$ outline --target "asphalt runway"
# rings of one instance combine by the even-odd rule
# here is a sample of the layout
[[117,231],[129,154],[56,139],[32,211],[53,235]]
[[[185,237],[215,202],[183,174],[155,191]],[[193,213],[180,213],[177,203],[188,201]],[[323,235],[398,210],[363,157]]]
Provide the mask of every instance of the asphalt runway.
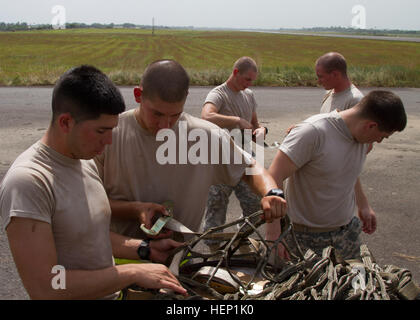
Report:
[[325,37],[338,38],[358,39],[365,40],[371,40],[390,41],[413,42],[420,42],[420,37],[412,36],[414,37],[406,36],[382,36],[362,35],[340,34],[326,33],[304,32],[279,31],[261,31],[243,30],[250,32],[257,32],[270,33],[290,35],[305,36]]
[[[362,238],[372,252],[379,266],[392,264],[412,271],[415,282],[420,283],[420,223],[418,218],[420,198],[417,192],[420,188],[420,89],[396,89],[392,90],[402,98],[408,115],[408,126],[402,133],[396,133],[389,139],[380,144],[376,144],[369,155],[361,177],[362,184],[371,206],[376,211],[378,222],[377,231],[372,235],[363,234]],[[18,155],[42,136],[49,124],[50,118],[50,108],[52,88],[47,87],[37,88],[0,88],[0,180],[4,176],[10,165]],[[291,125],[319,112],[324,90],[319,88],[265,88],[255,87],[254,91],[259,105],[258,112],[260,122],[270,129],[266,142],[282,141],[286,129]],[[0,227],[0,299],[29,299],[21,283],[12,258],[3,226]],[[192,87],[184,110],[196,116],[200,116],[202,102],[211,87]],[[232,196],[228,211],[228,221],[238,218],[240,214],[239,202]],[[136,107],[132,94],[132,88],[121,87],[128,108]],[[264,163],[267,168],[274,157],[276,150],[266,149]],[[362,88],[362,92],[366,93],[375,88]]]

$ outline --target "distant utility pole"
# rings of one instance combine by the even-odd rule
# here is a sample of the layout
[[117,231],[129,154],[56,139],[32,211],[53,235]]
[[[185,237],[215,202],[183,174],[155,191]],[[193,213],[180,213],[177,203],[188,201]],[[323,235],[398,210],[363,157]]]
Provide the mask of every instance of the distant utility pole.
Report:
[[154,26],[155,19],[153,16],[152,21],[152,36],[154,36],[154,31],[155,27]]

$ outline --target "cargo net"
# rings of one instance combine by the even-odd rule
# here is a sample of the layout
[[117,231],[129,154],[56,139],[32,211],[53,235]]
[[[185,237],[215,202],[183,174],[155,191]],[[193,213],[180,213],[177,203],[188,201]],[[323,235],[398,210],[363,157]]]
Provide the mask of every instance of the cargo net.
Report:
[[[172,272],[176,275],[183,287],[187,289],[190,296],[186,297],[169,292],[159,292],[153,295],[153,299],[165,299],[180,300],[191,299],[200,300],[204,299],[217,300],[403,300],[420,299],[420,288],[413,282],[411,271],[391,265],[380,267],[375,261],[367,246],[363,244],[360,248],[361,260],[341,260],[332,246],[324,248],[322,256],[317,256],[311,249],[303,253],[295,237],[292,224],[286,215],[282,220],[282,233],[276,241],[267,242],[258,228],[265,222],[260,218],[264,211],[258,211],[251,215],[221,226],[209,229],[200,236],[196,236],[174,252],[167,262]],[[281,242],[290,255],[290,260],[286,261],[278,257],[277,247]],[[290,249],[284,239],[290,233],[294,243],[294,250]],[[222,232],[233,226],[239,227],[238,231],[231,233]],[[213,243],[209,246],[204,243],[209,240]]]

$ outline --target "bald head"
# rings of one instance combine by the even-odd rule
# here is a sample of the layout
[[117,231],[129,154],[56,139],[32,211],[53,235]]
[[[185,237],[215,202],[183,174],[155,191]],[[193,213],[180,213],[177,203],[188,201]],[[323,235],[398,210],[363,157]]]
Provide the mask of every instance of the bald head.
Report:
[[179,102],[185,100],[188,94],[189,82],[189,76],[183,67],[177,62],[173,60],[159,60],[150,64],[146,69],[142,77],[140,86],[142,87],[143,93],[142,92],[143,97],[152,100],[157,98],[167,102]]
[[342,75],[346,77],[347,75],[347,64],[345,59],[344,56],[339,53],[335,52],[330,52],[325,54],[318,58],[316,62],[316,66],[320,66],[323,68],[325,72],[330,73],[334,71],[339,71]]
[[252,58],[246,56],[239,58],[234,64],[234,69],[237,69],[241,75],[242,74],[243,74],[250,70],[255,71],[253,72],[258,72],[258,68],[256,63]]

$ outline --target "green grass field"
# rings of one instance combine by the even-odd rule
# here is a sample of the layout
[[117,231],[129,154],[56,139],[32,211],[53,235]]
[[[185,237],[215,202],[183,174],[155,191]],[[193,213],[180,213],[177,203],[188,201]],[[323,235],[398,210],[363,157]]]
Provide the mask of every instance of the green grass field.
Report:
[[245,55],[253,57],[259,65],[261,71],[256,85],[267,86],[315,86],[314,61],[322,54],[329,51],[338,51],[346,57],[349,65],[349,73],[354,83],[360,86],[383,86],[420,87],[420,43],[303,36],[284,35],[252,32],[224,31],[157,30],[153,37],[150,30],[118,29],[71,29],[61,30],[14,32],[0,32],[0,85],[9,86],[52,85],[67,68],[82,64],[91,64],[105,71],[117,85],[137,85],[146,65],[155,60],[165,58],[175,59],[185,67],[191,76],[192,85],[215,85],[221,83],[227,78],[236,59]]

